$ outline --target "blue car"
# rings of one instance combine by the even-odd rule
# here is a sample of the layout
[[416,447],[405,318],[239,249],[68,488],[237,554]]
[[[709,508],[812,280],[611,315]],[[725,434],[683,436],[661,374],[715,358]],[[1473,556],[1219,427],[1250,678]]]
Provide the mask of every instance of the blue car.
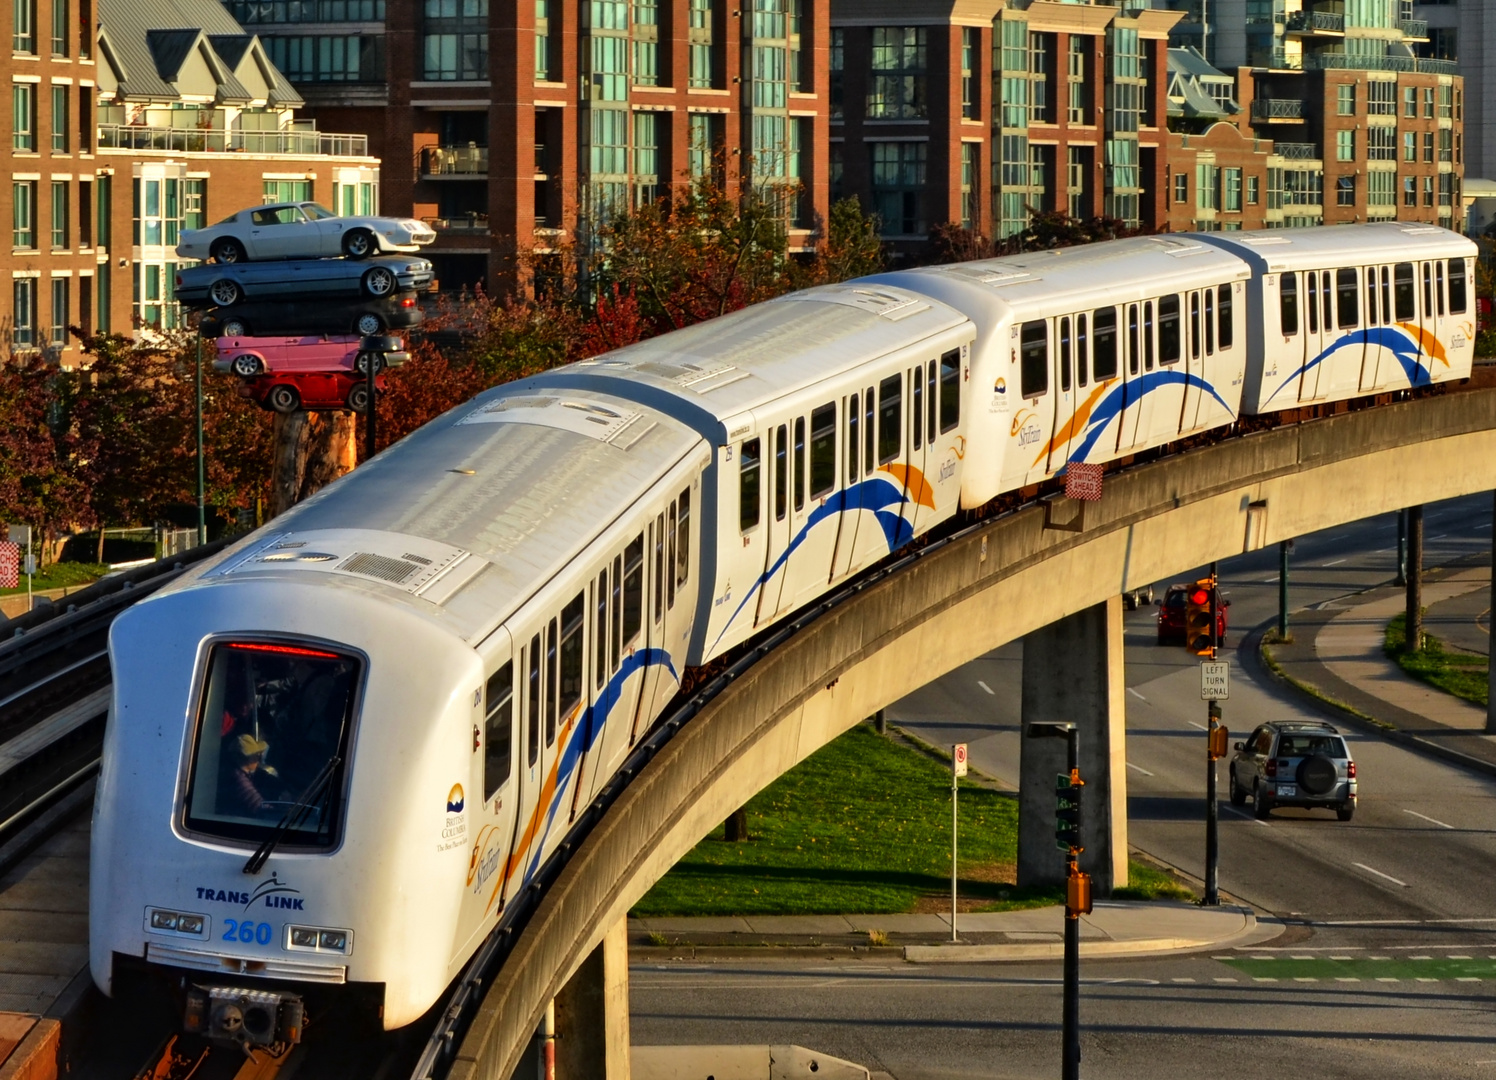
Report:
[[382,256],[358,261],[338,258],[204,264],[180,270],[176,275],[176,299],[186,306],[229,308],[243,301],[279,299],[342,299],[363,297],[384,298],[402,291],[427,289],[433,277],[432,264],[423,258],[404,256]]

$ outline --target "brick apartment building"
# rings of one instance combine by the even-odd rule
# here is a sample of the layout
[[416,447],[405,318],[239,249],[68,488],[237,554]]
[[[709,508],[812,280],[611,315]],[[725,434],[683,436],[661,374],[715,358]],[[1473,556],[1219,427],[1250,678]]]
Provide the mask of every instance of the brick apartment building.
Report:
[[178,233],[276,197],[317,199],[348,210],[377,207],[378,161],[368,156],[363,136],[330,136],[293,117],[301,99],[256,43],[214,0],[98,0],[27,0],[12,0],[13,48],[6,77],[12,86],[10,183],[0,193],[13,227],[7,270],[13,283],[3,317],[13,352],[47,351],[63,364],[76,364],[79,355],[68,326],[128,333],[141,324],[170,327],[180,318],[172,296]]
[[515,253],[576,241],[579,229],[616,206],[647,200],[722,163],[728,184],[792,185],[803,194],[788,210],[792,247],[806,246],[828,209],[828,8],[824,0],[393,0],[225,0],[229,10],[264,40],[272,57],[296,82],[315,115],[326,125],[370,133],[372,152],[383,159],[383,212],[418,216],[433,223],[439,237],[429,252],[444,288],[477,282],[502,271]]

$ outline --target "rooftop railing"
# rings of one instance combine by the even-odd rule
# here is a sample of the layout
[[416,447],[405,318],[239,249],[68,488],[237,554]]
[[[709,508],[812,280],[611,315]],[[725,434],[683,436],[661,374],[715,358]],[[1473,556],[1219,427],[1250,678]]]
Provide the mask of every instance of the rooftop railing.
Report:
[[1304,118],[1304,101],[1297,99],[1259,98],[1252,102],[1252,119],[1287,119],[1298,120]]
[[1273,145],[1273,152],[1286,159],[1297,160],[1318,160],[1320,156],[1317,144],[1308,142],[1293,142],[1275,141]]
[[1288,15],[1285,28],[1290,31],[1326,33],[1343,33],[1345,29],[1344,14],[1317,11],[1300,11]]
[[274,156],[311,156],[368,157],[368,139],[367,135],[328,133],[309,131],[266,131],[211,129],[186,129],[141,125],[101,124],[97,127],[99,149],[112,149],[185,153],[244,153]]
[[462,175],[485,176],[489,170],[489,151],[487,147],[469,146],[443,146],[429,148],[423,155],[422,170],[426,175]]

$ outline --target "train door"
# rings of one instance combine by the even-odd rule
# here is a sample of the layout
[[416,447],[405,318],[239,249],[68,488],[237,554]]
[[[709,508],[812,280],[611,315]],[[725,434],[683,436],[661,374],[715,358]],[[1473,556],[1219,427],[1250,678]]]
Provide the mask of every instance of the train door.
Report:
[[1184,381],[1179,417],[1179,434],[1185,434],[1195,429],[1199,408],[1202,384],[1205,378],[1205,362],[1207,355],[1204,339],[1207,334],[1211,335],[1213,352],[1213,330],[1210,326],[1213,303],[1210,289],[1190,291],[1187,295],[1188,312],[1183,365],[1188,378]]
[[[1188,369],[1185,357],[1188,347],[1188,300],[1180,294],[1167,294],[1157,299],[1156,351],[1160,375],[1152,383],[1142,402],[1139,429],[1143,437],[1139,445],[1156,445],[1177,438],[1184,408],[1184,378]],[[1145,334],[1145,365],[1147,343]]]
[[[1432,265],[1432,280],[1433,302],[1431,306],[1432,319],[1426,321],[1425,325],[1436,341],[1442,344],[1448,350],[1450,339],[1450,322],[1447,310],[1446,281],[1446,260],[1437,260],[1430,264],[1425,264],[1426,269]],[[1428,355],[1425,374],[1431,380],[1433,376],[1434,356]],[[1425,348],[1426,353],[1433,353],[1433,348]]]
[[1388,320],[1387,305],[1382,302],[1379,284],[1379,269],[1384,281],[1388,268],[1367,267],[1364,271],[1364,344],[1359,381],[1357,387],[1360,393],[1370,393],[1380,386],[1379,371],[1383,349],[1375,332],[1377,328],[1386,324]]
[[769,430],[770,453],[768,459],[769,514],[764,533],[764,560],[754,625],[758,626],[774,617],[780,609],[780,602],[789,568],[788,563],[793,527],[789,512],[790,459],[789,424],[779,424]]
[[1119,455],[1124,455],[1135,445],[1138,435],[1138,410],[1135,406],[1141,400],[1142,380],[1142,303],[1129,303],[1123,309],[1123,355],[1120,373],[1122,384],[1118,389],[1121,395],[1117,416],[1116,450]]
[[[520,819],[523,770],[516,768],[516,734],[522,664],[515,661],[506,642],[501,664],[488,657],[487,666],[491,670],[474,702],[474,742],[473,765],[465,790],[449,792],[447,808],[448,820],[442,843],[448,846],[467,845],[469,854],[459,933],[469,943],[459,953],[466,956],[472,942],[486,931],[486,920],[497,913],[503,888],[505,863],[514,842],[516,822]],[[466,811],[466,823],[459,816]]]
[[492,891],[497,894],[497,904],[490,906],[490,911],[499,910],[524,885],[538,835],[542,812],[540,797],[544,776],[542,741],[545,711],[545,643],[547,628],[543,626],[520,650],[514,674],[513,705],[517,730],[514,770],[515,778],[514,800],[516,811],[504,860],[504,870]]
[[[665,649],[664,630],[665,516],[662,510],[646,527],[644,535],[645,540],[642,646],[646,650]],[[664,703],[675,691],[664,664],[652,663],[645,666],[642,673],[641,704],[632,723],[629,742],[631,746],[645,731]]]
[[862,396],[855,392],[843,398],[843,448],[844,500],[843,513],[838,515],[837,536],[831,571],[831,580],[846,576],[857,565],[856,554],[857,538],[861,524],[864,489],[860,482],[861,474]]
[[[896,476],[900,466],[908,469],[903,434],[904,405],[906,375],[900,372],[879,381],[877,393],[877,431],[876,458],[878,470],[889,474],[897,481],[903,478]],[[898,505],[901,526],[896,535],[885,536],[888,551],[896,550],[909,534],[909,511],[907,498],[901,500]]]
[[1056,392],[1053,396],[1053,409],[1045,470],[1050,475],[1063,469],[1068,459],[1071,432],[1076,406],[1076,388],[1074,384],[1074,357],[1077,341],[1071,334],[1082,337],[1088,333],[1088,317],[1080,314],[1072,320],[1067,316],[1056,320],[1055,381]]
[[[1404,329],[1412,332],[1412,336],[1416,341],[1419,336],[1419,326],[1417,298],[1417,290],[1415,280],[1415,265],[1409,262],[1395,264],[1393,268],[1393,317],[1395,322]],[[1389,378],[1396,378],[1395,373],[1389,371]]]
[[1321,376],[1321,387],[1328,396],[1338,399],[1350,396],[1358,387],[1364,360],[1366,335],[1362,332],[1361,313],[1361,278],[1357,268],[1339,268],[1334,272],[1336,333],[1334,342],[1337,347],[1324,363],[1329,365],[1328,373]]
[[921,362],[907,371],[909,391],[907,456],[904,482],[906,495],[905,518],[909,524],[911,534],[917,532],[929,511],[930,487],[926,479],[927,459],[926,447],[928,440],[926,409],[927,394],[933,390],[933,378],[927,386],[925,365]]
[[833,514],[831,520],[815,517],[817,511],[837,492],[837,402],[833,400],[812,408],[808,421],[803,417],[796,419],[793,436],[793,474],[791,508],[794,541],[793,574],[781,600],[781,611],[789,610],[822,590],[834,568],[840,523],[847,515],[843,513]]
[[1323,357],[1325,351],[1334,339],[1334,303],[1331,271],[1310,270],[1304,274],[1305,288],[1304,304],[1305,312],[1304,359],[1301,365],[1299,396],[1300,402],[1309,402],[1321,399],[1326,395],[1329,383],[1324,368]]

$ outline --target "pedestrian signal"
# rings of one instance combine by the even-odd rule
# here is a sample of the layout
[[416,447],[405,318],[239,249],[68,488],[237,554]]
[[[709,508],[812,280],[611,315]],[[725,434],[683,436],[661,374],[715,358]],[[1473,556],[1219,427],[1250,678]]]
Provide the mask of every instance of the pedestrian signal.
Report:
[[1077,775],[1062,773],[1056,777],[1056,847],[1068,853],[1077,853],[1082,850],[1081,839],[1083,824],[1082,789],[1084,785]]

